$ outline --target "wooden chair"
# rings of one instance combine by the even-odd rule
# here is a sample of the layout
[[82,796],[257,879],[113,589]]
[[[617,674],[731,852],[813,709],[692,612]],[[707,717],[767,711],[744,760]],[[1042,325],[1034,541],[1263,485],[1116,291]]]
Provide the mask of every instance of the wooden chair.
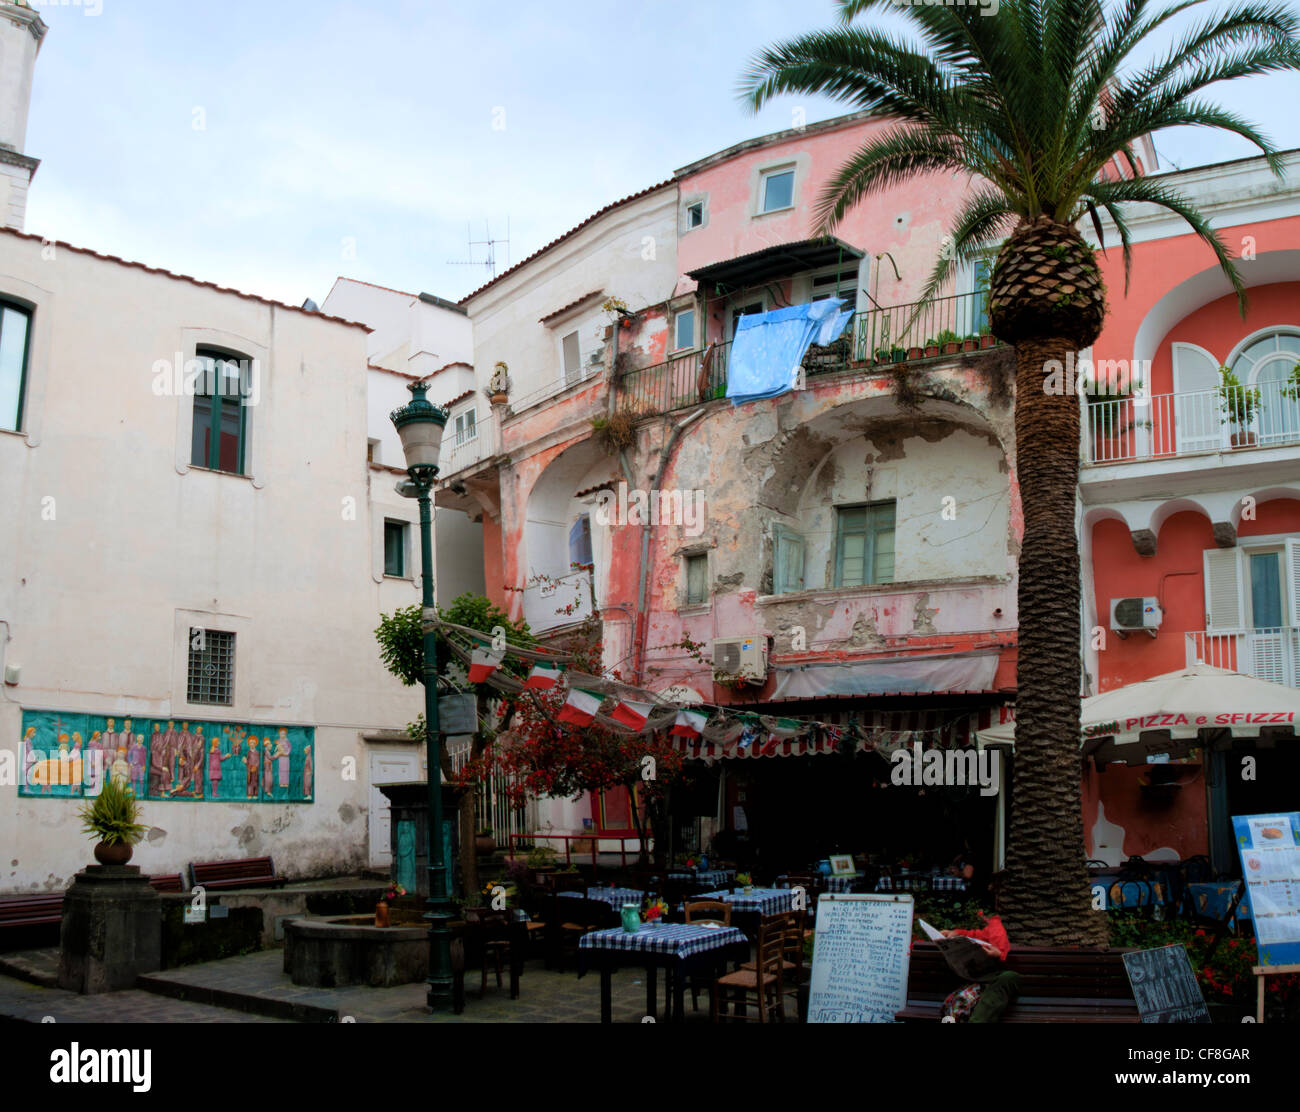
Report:
[[[744,1011],[750,1002],[756,1004],[758,1023],[770,1022],[771,1015],[776,1015],[784,1022],[783,958],[787,915],[766,917],[760,922],[757,945],[757,960],[752,969],[741,969],[717,978],[714,983],[711,1011],[712,1022],[717,1023],[724,1017],[744,1021],[752,1019]],[[736,1006],[735,1014],[728,1016],[725,1006],[730,1003]],[[774,923],[772,919],[780,919],[780,924]]]
[[554,899],[553,918],[548,922],[547,937],[547,951],[552,963],[562,972],[564,968],[566,957],[571,953],[576,955],[579,939],[590,931],[618,926],[620,922],[619,914],[606,902],[585,898],[558,897]]
[[[788,886],[792,889],[798,886],[803,888],[807,897],[806,909],[806,925],[805,930],[810,934],[812,926],[815,922],[815,913],[818,900],[825,890],[824,880],[819,876],[812,874],[788,874],[787,879]],[[869,890],[874,892],[874,882]]]
[[496,987],[502,987],[503,962],[511,959],[509,932],[512,917],[510,912],[476,908],[465,908],[464,917],[474,956],[481,958],[481,976],[479,999],[483,998],[487,984],[489,962],[495,965]]
[[[764,917],[760,923],[760,931],[765,927],[782,935],[782,978],[784,991],[788,994],[797,996],[804,979],[804,912],[786,912]],[[758,963],[751,961],[740,965],[740,970],[756,971]]]
[[730,926],[732,908],[729,903],[719,900],[687,900],[684,904],[684,923],[709,922],[715,922]]

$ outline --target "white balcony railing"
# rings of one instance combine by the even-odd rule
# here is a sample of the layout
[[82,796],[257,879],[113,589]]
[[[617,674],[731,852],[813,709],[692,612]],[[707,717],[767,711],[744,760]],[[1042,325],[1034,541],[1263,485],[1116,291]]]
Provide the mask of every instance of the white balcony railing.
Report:
[[591,616],[593,608],[593,585],[592,571],[588,567],[562,576],[540,576],[524,588],[524,617],[533,632],[538,633],[560,626],[581,622]]
[[1300,389],[1277,380],[1246,387],[1089,402],[1087,419],[1088,463],[1128,462],[1242,448],[1300,443]]
[[1199,661],[1210,666],[1228,669],[1258,678],[1300,689],[1300,629],[1283,627],[1249,630],[1232,633],[1209,631],[1192,631],[1185,634],[1187,665]]
[[449,424],[444,432],[440,454],[440,478],[462,471],[496,454],[496,422],[492,415],[488,414],[474,426],[458,431]]

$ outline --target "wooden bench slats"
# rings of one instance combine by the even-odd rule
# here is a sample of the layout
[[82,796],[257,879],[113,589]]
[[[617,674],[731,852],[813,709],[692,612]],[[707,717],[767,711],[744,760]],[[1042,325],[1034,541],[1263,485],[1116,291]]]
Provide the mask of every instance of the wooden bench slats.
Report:
[[41,895],[0,898],[0,926],[9,926],[13,927],[48,924],[61,922],[64,894],[61,892]]
[[275,875],[272,858],[267,857],[207,862],[193,862],[190,867],[193,885],[208,888],[230,888],[272,886],[283,886],[286,878]]
[[168,874],[150,875],[149,880],[150,885],[156,890],[162,892],[184,892],[182,876],[178,874]]

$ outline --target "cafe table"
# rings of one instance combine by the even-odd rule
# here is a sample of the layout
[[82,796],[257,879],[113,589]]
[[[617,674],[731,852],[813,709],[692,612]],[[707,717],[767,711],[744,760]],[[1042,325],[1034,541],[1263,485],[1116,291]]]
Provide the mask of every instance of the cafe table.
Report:
[[644,924],[636,932],[627,932],[622,927],[588,932],[579,941],[579,977],[590,968],[599,969],[601,977],[601,1023],[612,1023],[612,972],[622,965],[639,965],[646,969],[646,1015],[657,1016],[657,970],[662,967],[666,973],[665,993],[670,996],[670,1018],[680,1021],[684,1015],[683,1000],[686,983],[692,973],[714,973],[730,959],[741,961],[749,959],[749,944],[742,930],[718,924],[659,924]]
[[[645,897],[645,892],[637,889],[608,886],[591,886],[586,891],[586,897],[607,903],[616,910],[620,910],[624,904],[635,904],[639,909]],[[580,898],[582,894],[575,891],[557,892],[558,897]]]
[[702,893],[692,898],[702,900],[720,900],[729,904],[734,912],[751,913],[762,916],[776,914],[792,910],[793,904],[793,893],[787,888],[761,888],[755,887],[747,894],[742,887],[726,891],[719,891]]
[[876,892],[900,892],[935,891],[964,892],[968,889],[967,881],[962,877],[947,875],[912,874],[905,876],[881,876],[876,885]]
[[[857,875],[831,875],[818,877],[825,890],[831,893],[851,893],[855,884],[864,879]],[[777,888],[786,889],[790,887],[790,882],[788,876],[784,875],[776,879],[775,884]]]
[[669,870],[667,876],[669,880],[692,882],[709,887],[721,887],[734,883],[737,873],[736,869],[718,869],[700,870],[694,867],[688,868],[683,867]]

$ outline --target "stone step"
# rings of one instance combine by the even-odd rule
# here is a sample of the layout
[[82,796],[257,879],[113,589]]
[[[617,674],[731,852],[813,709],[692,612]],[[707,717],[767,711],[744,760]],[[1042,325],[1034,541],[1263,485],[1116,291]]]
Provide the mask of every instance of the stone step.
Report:
[[[136,987],[144,991],[178,1000],[209,1005],[260,1016],[296,1022],[334,1023],[339,1021],[338,1009],[301,1000],[269,996],[264,993],[200,983],[174,976],[172,971],[142,975],[138,978]],[[183,974],[183,969],[174,972]]]
[[43,950],[21,951],[0,955],[0,973],[36,985],[47,988],[56,988],[59,953],[58,948],[48,948]]

